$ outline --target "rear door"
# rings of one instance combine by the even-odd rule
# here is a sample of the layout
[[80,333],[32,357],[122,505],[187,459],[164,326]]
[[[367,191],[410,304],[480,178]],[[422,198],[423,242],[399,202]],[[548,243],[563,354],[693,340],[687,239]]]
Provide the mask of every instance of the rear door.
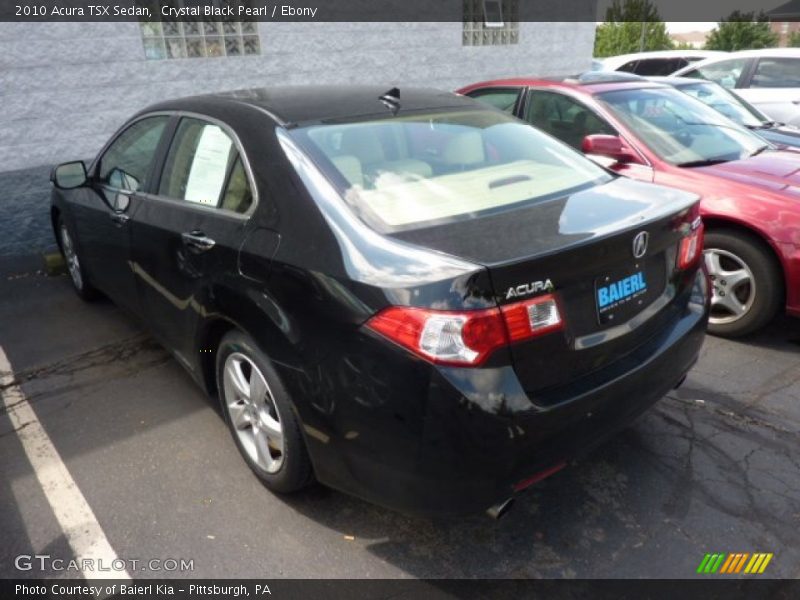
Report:
[[763,57],[758,59],[749,79],[743,82],[741,89],[735,91],[753,104],[775,121],[796,125],[800,123],[800,58],[786,57]]
[[752,63],[752,59],[740,57],[715,61],[701,65],[679,74],[684,77],[704,79],[712,81],[721,85],[727,89],[733,89],[740,86],[747,76]]
[[250,215],[255,207],[254,185],[237,138],[232,130],[222,123],[196,116],[182,116],[179,122],[165,159],[159,182],[153,193],[143,199],[133,221],[133,256],[139,291],[147,318],[157,336],[190,368],[196,363],[195,333],[198,321],[209,313],[209,299],[216,281],[238,277],[237,255],[244,238]]

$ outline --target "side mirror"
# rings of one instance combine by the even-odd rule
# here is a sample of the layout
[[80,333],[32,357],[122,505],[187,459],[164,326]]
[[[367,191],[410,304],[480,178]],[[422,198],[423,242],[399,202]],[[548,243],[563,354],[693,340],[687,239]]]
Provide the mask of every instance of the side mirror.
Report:
[[51,173],[50,180],[57,188],[66,190],[81,187],[87,182],[88,178],[85,162],[81,161],[74,161],[56,166]]
[[638,157],[633,149],[619,136],[599,134],[587,135],[583,140],[581,149],[583,153],[587,154],[603,156],[614,160],[620,163],[640,162]]

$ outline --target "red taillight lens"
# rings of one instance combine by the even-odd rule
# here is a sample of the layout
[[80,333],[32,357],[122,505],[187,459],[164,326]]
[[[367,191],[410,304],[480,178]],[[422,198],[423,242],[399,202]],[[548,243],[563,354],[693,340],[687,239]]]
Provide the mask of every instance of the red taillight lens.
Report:
[[530,300],[500,307],[504,318],[511,342],[515,342],[561,329],[563,325],[557,301],[553,293]]
[[553,294],[493,309],[470,311],[444,311],[395,306],[386,308],[370,319],[365,326],[434,363],[464,366],[474,366],[480,364],[495,350],[508,344],[555,331],[563,326],[557,303]]
[[704,226],[701,219],[698,217],[691,223],[691,231],[681,240],[679,248],[677,264],[679,270],[684,270],[693,266],[698,262],[703,251],[704,231]]

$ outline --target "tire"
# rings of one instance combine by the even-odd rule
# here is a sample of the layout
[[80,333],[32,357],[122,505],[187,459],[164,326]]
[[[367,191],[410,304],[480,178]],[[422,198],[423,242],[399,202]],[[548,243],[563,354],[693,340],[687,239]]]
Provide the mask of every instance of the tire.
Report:
[[76,237],[71,229],[66,223],[62,217],[59,217],[57,222],[58,240],[61,253],[64,258],[73,288],[78,296],[83,300],[88,302],[96,299],[100,295],[97,291],[90,283],[79,254],[78,247],[76,243]]
[[[218,348],[216,364],[217,386],[223,414],[239,451],[250,468],[266,487],[275,492],[288,493],[298,491],[313,482],[313,471],[297,417],[288,394],[270,360],[257,346],[251,337],[239,331],[231,331],[223,337]],[[254,382],[256,399],[250,397]]]
[[712,306],[708,329],[709,333],[724,337],[740,337],[757,331],[771,321],[782,304],[784,295],[782,273],[774,258],[761,241],[747,234],[731,230],[720,229],[711,231],[705,235],[705,259],[712,285]]

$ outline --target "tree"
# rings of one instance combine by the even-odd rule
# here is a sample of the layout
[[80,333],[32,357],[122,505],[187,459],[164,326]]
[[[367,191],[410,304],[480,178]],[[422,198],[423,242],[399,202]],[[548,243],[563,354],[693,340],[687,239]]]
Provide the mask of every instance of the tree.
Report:
[[667,32],[665,23],[660,18],[658,11],[653,3],[649,0],[613,0],[612,4],[606,11],[605,22],[597,28],[595,42],[594,53],[595,57],[604,57],[642,51],[672,49],[672,42]]
[[787,47],[800,47],[800,31],[795,31],[790,34],[787,43]]
[[779,40],[779,36],[771,31],[768,19],[765,13],[761,11],[757,14],[753,12],[742,12],[737,10],[731,13],[728,18],[720,21],[717,26],[708,36],[705,48],[711,50],[735,51],[740,50],[777,47]]

